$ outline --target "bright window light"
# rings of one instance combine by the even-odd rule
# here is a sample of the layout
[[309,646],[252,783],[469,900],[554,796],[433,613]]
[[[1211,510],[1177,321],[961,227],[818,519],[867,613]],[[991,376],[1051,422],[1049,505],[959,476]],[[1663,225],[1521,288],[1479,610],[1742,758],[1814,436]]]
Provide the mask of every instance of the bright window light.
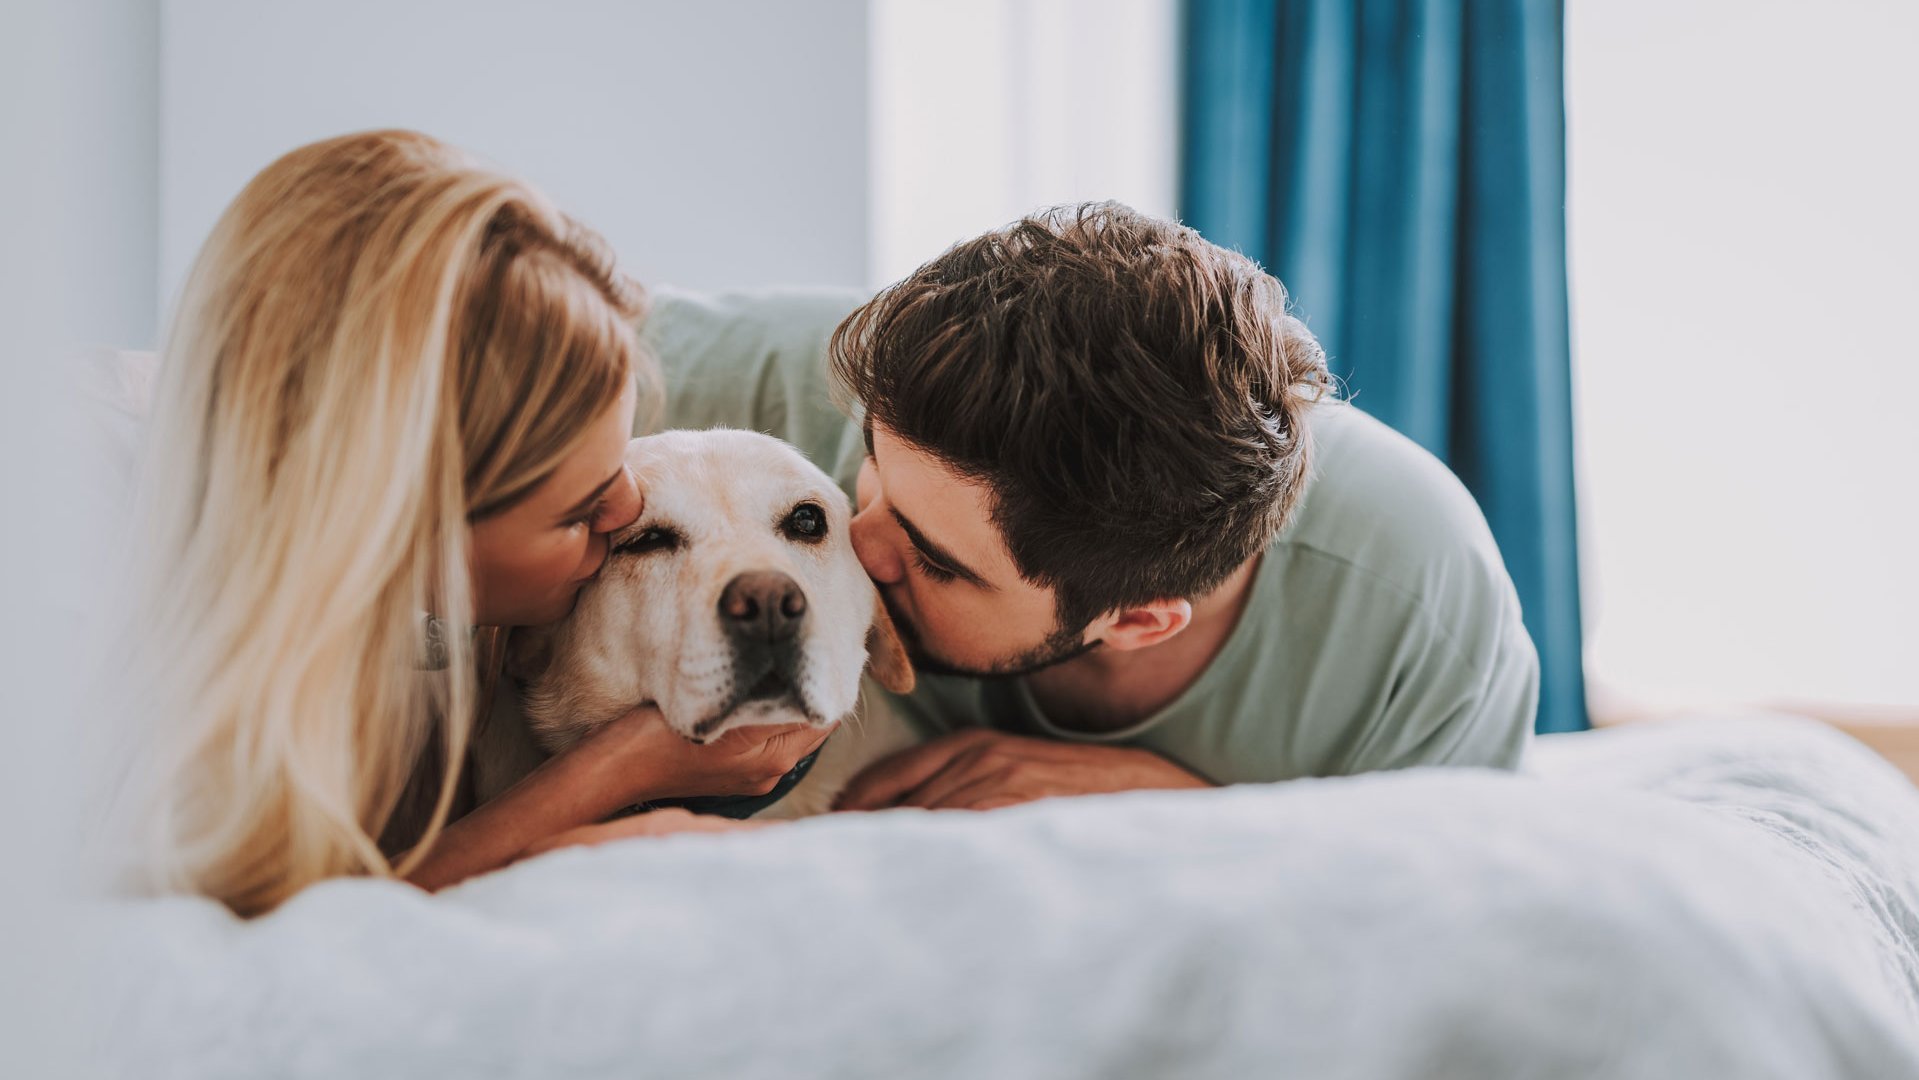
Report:
[[1844,703],[1919,704],[1919,210],[1919,6],[1875,0],[1667,3],[1654,0],[1567,5],[1570,241],[1590,671],[1598,684],[1646,701],[1805,699]]
[[951,245],[1046,205],[1114,198],[1153,215],[1176,216],[1179,2],[1168,0],[874,0],[871,10],[872,68],[872,271],[876,287],[897,280]]

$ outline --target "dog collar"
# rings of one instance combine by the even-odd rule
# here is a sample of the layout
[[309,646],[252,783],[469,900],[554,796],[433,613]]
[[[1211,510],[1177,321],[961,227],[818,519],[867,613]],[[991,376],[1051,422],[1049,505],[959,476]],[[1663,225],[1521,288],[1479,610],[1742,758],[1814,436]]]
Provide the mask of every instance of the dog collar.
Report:
[[681,808],[697,814],[707,814],[739,820],[747,818],[771,806],[782,798],[803,780],[812,767],[820,752],[818,748],[802,759],[768,792],[761,795],[692,797],[651,801],[632,808],[636,812],[667,808]]

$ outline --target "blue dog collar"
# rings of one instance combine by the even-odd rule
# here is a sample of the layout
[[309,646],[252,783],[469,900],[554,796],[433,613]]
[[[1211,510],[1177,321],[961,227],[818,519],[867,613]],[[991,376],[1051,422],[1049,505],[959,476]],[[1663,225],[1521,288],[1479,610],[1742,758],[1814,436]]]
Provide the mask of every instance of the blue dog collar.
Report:
[[803,780],[812,767],[821,751],[817,749],[799,761],[767,794],[759,795],[693,797],[652,801],[632,807],[633,813],[665,808],[681,808],[697,814],[705,814],[743,820],[771,806],[782,798]]

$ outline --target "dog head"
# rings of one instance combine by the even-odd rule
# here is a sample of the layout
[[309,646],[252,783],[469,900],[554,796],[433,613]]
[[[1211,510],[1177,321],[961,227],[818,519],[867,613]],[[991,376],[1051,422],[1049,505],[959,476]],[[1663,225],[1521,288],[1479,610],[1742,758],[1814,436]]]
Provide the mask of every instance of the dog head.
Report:
[[561,624],[516,633],[508,668],[526,687],[524,707],[531,731],[548,752],[561,751],[587,731],[641,704],[657,705],[675,732],[703,743],[738,725],[804,722],[826,727],[853,712],[865,668],[890,690],[910,691],[914,679],[896,632],[850,545],[848,499],[823,472],[783,441],[749,431],[672,431],[632,441],[626,458],[645,497],[644,511],[634,523],[612,535],[606,563]]

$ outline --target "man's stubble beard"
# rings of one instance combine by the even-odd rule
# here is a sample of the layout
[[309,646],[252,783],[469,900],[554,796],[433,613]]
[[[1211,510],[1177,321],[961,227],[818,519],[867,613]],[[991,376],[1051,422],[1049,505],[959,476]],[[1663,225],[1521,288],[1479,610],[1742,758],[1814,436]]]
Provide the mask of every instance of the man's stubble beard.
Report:
[[1076,631],[1057,626],[1040,644],[983,667],[971,667],[954,663],[928,651],[916,626],[902,615],[882,592],[882,596],[909,658],[918,673],[987,679],[1027,676],[1087,654],[1098,647],[1099,641],[1084,641],[1084,627]]

